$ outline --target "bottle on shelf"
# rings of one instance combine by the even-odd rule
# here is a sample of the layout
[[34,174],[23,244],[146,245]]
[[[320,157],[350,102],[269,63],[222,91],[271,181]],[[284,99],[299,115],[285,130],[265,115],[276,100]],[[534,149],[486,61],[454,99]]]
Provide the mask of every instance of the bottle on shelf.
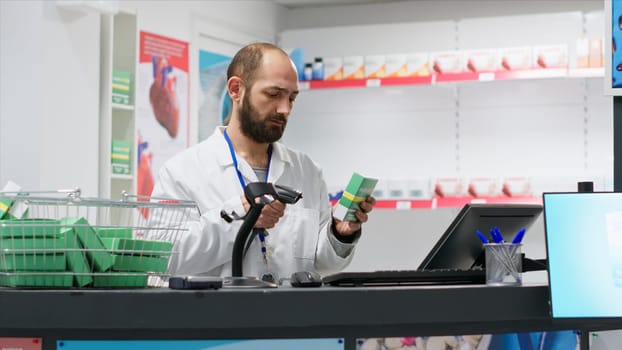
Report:
[[303,80],[305,81],[309,81],[313,79],[313,64],[311,63],[306,63],[304,67],[303,74]]
[[324,80],[324,70],[323,59],[320,57],[315,57],[312,68],[312,79],[315,80]]

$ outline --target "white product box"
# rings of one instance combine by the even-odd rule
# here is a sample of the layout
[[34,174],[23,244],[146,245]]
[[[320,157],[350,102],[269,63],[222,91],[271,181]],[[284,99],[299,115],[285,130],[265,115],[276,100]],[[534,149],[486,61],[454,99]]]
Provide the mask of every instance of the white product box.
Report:
[[501,57],[501,66],[507,70],[527,69],[532,68],[532,56],[533,52],[531,47],[526,46],[524,47],[517,47],[503,48],[499,49]]
[[590,46],[590,39],[583,37],[577,39],[576,44],[576,68],[586,68],[589,66]]
[[589,67],[604,67],[604,45],[603,43],[604,39],[600,38],[591,38],[589,41]]
[[365,78],[381,78],[385,77],[385,55],[370,55],[364,57]]
[[528,177],[507,177],[502,180],[501,190],[503,194],[510,197],[515,196],[520,196],[531,195],[532,193],[531,179]]
[[407,75],[407,66],[406,55],[400,54],[394,54],[390,55],[385,55],[385,77],[403,77]]
[[439,74],[450,73],[459,73],[463,71],[463,56],[462,52],[458,51],[446,51],[442,52],[434,52],[430,53],[430,62],[435,73]]
[[463,183],[463,178],[437,178],[435,182],[434,189],[434,194],[439,197],[454,196],[462,196],[466,195],[466,189]]
[[431,74],[430,71],[429,57],[428,53],[415,53],[411,54],[407,54],[406,57],[407,71],[406,76],[412,77],[421,76],[428,76]]
[[324,80],[343,80],[343,59],[340,57],[329,57],[327,58],[323,58],[324,68]]
[[363,79],[365,76],[365,67],[364,62],[365,64],[364,56],[347,56],[343,58],[343,79]]
[[498,70],[501,64],[501,57],[498,49],[482,49],[478,50],[464,50],[463,55],[464,71],[481,72],[489,72]]
[[474,178],[470,178],[468,188],[467,190],[470,195],[474,197],[493,196],[498,196],[501,192],[499,179],[495,178],[483,177],[478,177]]
[[566,67],[568,64],[568,48],[566,44],[561,44],[557,45],[533,46],[533,63],[534,67],[547,68],[553,68]]

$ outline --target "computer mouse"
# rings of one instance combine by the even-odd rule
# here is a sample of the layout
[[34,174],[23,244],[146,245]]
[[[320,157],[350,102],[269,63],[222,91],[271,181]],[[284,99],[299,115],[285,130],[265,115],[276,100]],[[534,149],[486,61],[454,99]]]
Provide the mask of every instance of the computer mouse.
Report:
[[290,278],[290,282],[291,286],[296,287],[318,287],[322,285],[322,278],[317,272],[311,271],[299,271],[293,273]]

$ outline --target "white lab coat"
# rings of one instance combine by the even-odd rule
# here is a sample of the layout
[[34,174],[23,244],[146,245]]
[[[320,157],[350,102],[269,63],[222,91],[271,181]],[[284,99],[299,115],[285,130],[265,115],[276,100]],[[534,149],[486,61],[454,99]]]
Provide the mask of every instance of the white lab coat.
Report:
[[[219,276],[232,276],[232,250],[236,235],[241,225],[241,219],[228,224],[220,215],[222,209],[242,215],[244,211],[240,197],[244,192],[238,178],[228,146],[222,132],[223,127],[217,127],[213,134],[206,140],[184,151],[167,161],[160,170],[153,193],[153,197],[166,197],[197,201],[201,216],[190,224],[190,230],[179,235],[171,260],[170,273],[179,275],[204,274]],[[288,186],[302,192],[304,197],[295,204],[287,205],[284,215],[273,229],[268,229],[268,235],[265,239],[268,251],[267,266],[263,261],[259,241],[256,237],[246,254],[243,264],[243,275],[258,277],[268,272],[275,274],[276,278],[288,277],[295,271],[314,270],[324,275],[339,271],[348,265],[352,257],[354,245],[339,242],[330,231],[331,211],[326,185],[320,168],[306,155],[290,149],[279,143],[274,143],[267,182]],[[248,163],[241,157],[237,157],[238,165],[246,183],[260,181]]]

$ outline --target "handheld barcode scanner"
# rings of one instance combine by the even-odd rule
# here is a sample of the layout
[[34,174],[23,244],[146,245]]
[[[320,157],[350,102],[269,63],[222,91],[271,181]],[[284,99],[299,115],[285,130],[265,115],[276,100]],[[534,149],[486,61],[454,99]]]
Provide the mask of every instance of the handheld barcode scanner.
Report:
[[249,211],[243,218],[244,220],[235,238],[232,255],[232,275],[230,278],[226,277],[223,282],[223,288],[272,288],[277,287],[276,283],[260,280],[254,277],[243,276],[243,260],[246,250],[256,235],[260,233],[263,229],[252,229],[259,217],[264,206],[276,200],[278,200],[286,204],[293,204],[302,198],[302,193],[296,190],[284,186],[263,182],[254,182],[247,185],[244,190],[245,196],[251,206]]

